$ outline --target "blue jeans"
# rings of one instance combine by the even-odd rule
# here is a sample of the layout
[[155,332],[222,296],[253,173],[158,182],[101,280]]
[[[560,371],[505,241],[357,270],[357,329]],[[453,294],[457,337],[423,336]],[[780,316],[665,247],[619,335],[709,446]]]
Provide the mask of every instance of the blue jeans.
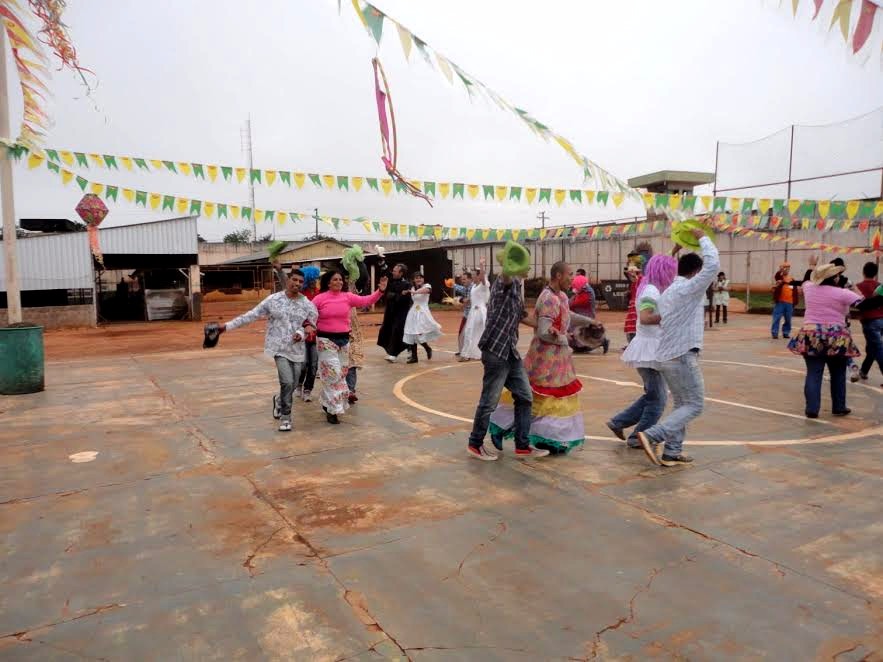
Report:
[[280,385],[279,408],[282,419],[290,421],[292,409],[293,394],[296,384],[298,383],[303,371],[304,363],[295,363],[284,357],[275,355],[274,359],[276,364]]
[[510,353],[509,357],[504,359],[488,351],[482,351],[482,362],[484,371],[481,396],[475,414],[473,428],[469,438],[469,445],[475,448],[481,447],[488,430],[491,415],[497,406],[504,387],[512,393],[514,404],[514,426],[515,444],[517,449],[529,449],[528,435],[531,423],[532,392],[522,361]]
[[665,382],[660,372],[650,368],[636,368],[644,383],[644,394],[626,409],[614,416],[610,421],[614,426],[622,429],[636,426],[628,438],[629,445],[633,447],[640,447],[637,437],[637,433],[647,430],[658,422],[665,408],[667,397]]
[[771,333],[773,337],[778,337],[780,323],[784,317],[782,327],[782,333],[785,337],[790,336],[792,327],[793,303],[777,302],[773,310]]
[[681,454],[687,425],[702,413],[704,406],[704,383],[699,361],[699,355],[695,352],[689,352],[679,357],[662,363],[659,369],[672,395],[674,407],[667,417],[657,424],[646,430],[645,434],[656,443],[665,443],[664,455],[676,456]]
[[314,387],[318,369],[318,354],[316,342],[305,342],[305,348],[306,356],[304,365],[304,369],[297,384],[302,386],[304,391],[311,392]]
[[866,343],[866,355],[861,366],[861,373],[867,376],[875,360],[883,373],[883,319],[873,319],[862,321],[862,328]]
[[847,361],[846,357],[814,357],[804,356],[807,369],[804,391],[806,403],[806,414],[818,414],[821,406],[821,390],[825,367],[827,364],[830,375],[832,407],[833,412],[840,412],[846,410],[846,381]]

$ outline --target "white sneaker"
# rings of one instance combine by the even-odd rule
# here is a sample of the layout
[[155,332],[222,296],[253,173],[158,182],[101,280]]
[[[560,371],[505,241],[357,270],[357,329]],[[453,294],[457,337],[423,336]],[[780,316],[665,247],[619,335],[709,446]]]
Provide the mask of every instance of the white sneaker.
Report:
[[312,398],[311,391],[303,391],[302,396],[303,401],[306,402],[311,402]]
[[541,449],[531,446],[526,450],[522,450],[516,449],[515,456],[518,459],[540,458],[550,455],[550,451],[545,449]]
[[853,363],[850,367],[850,382],[854,383],[858,382],[860,378],[860,370],[857,364]]
[[485,449],[483,445],[477,448],[467,445],[467,454],[474,459],[485,461],[494,461],[498,460],[498,455],[490,453]]
[[278,430],[280,431],[287,432],[292,430],[292,426],[291,421],[287,419],[283,419],[280,423]]
[[273,397],[273,407],[272,405],[273,418],[278,420],[281,416],[281,414],[279,402],[279,398],[278,394],[274,394]]
[[385,360],[391,363],[397,362],[396,361],[396,357],[389,355],[388,354],[385,358]]
[[303,389],[302,385],[298,385],[295,390],[294,393],[294,397],[299,398],[301,398],[303,394]]

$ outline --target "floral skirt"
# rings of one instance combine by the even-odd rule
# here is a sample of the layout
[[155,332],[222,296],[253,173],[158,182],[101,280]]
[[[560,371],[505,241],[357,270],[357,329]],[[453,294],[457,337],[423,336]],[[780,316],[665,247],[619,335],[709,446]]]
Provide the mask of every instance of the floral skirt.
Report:
[[790,351],[801,356],[814,357],[860,357],[860,351],[854,343],[848,328],[842,325],[804,324],[793,338],[789,342],[788,347]]
[[330,339],[319,337],[317,341],[318,357],[318,374],[323,383],[323,388],[320,395],[320,404],[331,414],[344,414],[349,407],[348,399],[349,389],[346,383],[346,376],[349,366],[349,360],[348,343],[341,346]]

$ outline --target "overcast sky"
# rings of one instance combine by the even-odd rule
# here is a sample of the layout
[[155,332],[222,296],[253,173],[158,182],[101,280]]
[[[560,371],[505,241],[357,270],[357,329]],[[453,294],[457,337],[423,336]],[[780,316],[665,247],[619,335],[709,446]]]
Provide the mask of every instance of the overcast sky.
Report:
[[[619,2],[556,0],[377,0],[376,4],[468,72],[572,141],[580,151],[623,179],[663,169],[714,170],[716,141],[735,143],[756,140],[793,124],[825,124],[864,114],[883,105],[883,75],[878,61],[863,65],[849,56],[841,40],[804,16],[795,21],[776,1],[626,0]],[[96,72],[100,84],[90,101],[70,72],[54,73],[49,111],[54,120],[44,146],[192,162],[245,165],[239,134],[249,113],[253,122],[255,167],[383,177],[370,61],[377,51],[346,0],[340,17],[335,0],[265,0],[257,4],[228,0],[94,0],[70,3],[67,18],[82,65]],[[575,188],[582,186],[581,170],[556,146],[544,143],[508,114],[481,100],[471,103],[461,85],[453,87],[413,51],[407,65],[396,33],[388,25],[380,55],[390,80],[399,126],[399,169],[411,179]],[[277,182],[272,188],[257,187],[257,207],[352,217],[362,216],[398,223],[526,227],[536,225],[536,205],[440,200],[433,210],[419,200],[373,193],[336,193],[289,189]],[[803,172],[818,174],[883,158],[883,124],[877,116],[846,131],[823,132],[823,149],[809,149],[801,165]],[[17,216],[77,218],[73,209],[82,194],[73,183],[64,189],[52,174],[16,167]],[[245,185],[210,184],[173,176],[92,170],[86,177],[130,187],[221,202],[248,203]],[[634,206],[602,208],[546,207],[552,225],[641,214]],[[767,175],[788,159],[775,139],[762,149],[736,155],[745,177]],[[880,195],[878,174],[799,194],[840,197]],[[155,213],[137,209],[119,200],[104,223],[114,225],[158,218]],[[216,240],[237,227],[231,220],[200,220],[201,235]],[[312,231],[312,224],[277,226],[279,237],[293,238]],[[20,115],[20,95],[11,89],[15,132]],[[341,229],[343,238],[361,236],[353,226]]]

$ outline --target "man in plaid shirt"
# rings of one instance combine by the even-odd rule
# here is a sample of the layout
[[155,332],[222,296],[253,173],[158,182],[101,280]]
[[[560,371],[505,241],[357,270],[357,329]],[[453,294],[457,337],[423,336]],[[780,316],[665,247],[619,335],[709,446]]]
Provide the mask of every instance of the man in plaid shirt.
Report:
[[531,447],[527,438],[531,422],[532,390],[517,347],[518,337],[518,326],[526,316],[521,291],[521,280],[501,275],[494,282],[491,289],[485,330],[479,342],[484,370],[482,390],[467,448],[469,455],[475,459],[486,461],[498,460],[498,455],[485,450],[483,442],[488,430],[491,415],[498,403],[504,386],[512,393],[515,412],[515,434],[516,456],[520,458],[548,456],[549,451]]

